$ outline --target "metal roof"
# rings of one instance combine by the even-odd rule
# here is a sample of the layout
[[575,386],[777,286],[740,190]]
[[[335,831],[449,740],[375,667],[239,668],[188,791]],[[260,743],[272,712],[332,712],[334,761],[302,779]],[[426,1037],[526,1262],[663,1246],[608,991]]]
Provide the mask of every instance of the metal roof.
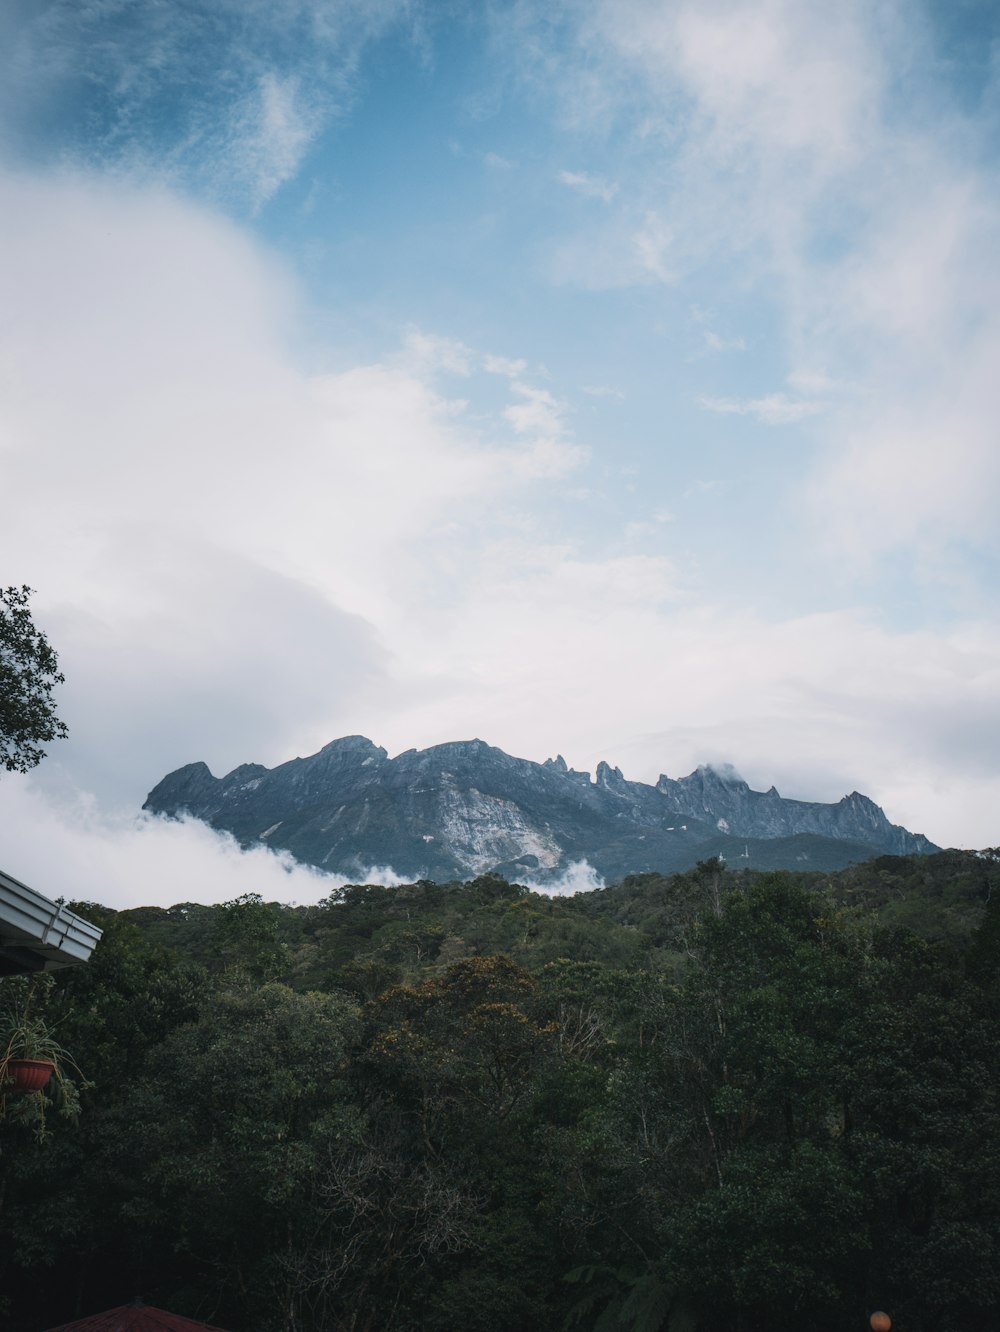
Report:
[[224,1330],[135,1301],[129,1304],[73,1322],[62,1324],[46,1332],[224,1332]]
[[86,962],[102,934],[100,929],[0,870],[0,975],[45,971]]

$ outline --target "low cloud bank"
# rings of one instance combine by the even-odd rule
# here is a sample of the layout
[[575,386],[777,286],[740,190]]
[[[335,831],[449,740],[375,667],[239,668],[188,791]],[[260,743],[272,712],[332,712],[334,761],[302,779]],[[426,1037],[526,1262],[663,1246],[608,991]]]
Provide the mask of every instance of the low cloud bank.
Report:
[[[91,794],[55,795],[36,786],[31,778],[5,777],[0,805],[0,869],[49,897],[77,901],[92,901],[119,910],[142,906],[168,907],[184,901],[212,905],[254,892],[268,901],[302,905],[318,902],[346,883],[367,883],[393,886],[413,882],[415,875],[402,875],[389,865],[362,866],[351,876],[324,872],[296,861],[290,853],[261,845],[244,850],[229,833],[218,832],[196,818],[169,819],[149,814],[105,813]],[[532,891],[552,896],[588,892],[605,886],[605,880],[585,859],[571,862],[554,880],[522,880]]]
[[164,907],[183,902],[214,904],[255,892],[268,901],[303,904],[316,903],[347,882],[397,884],[410,881],[388,866],[371,866],[349,879],[299,864],[287,853],[261,846],[244,851],[230,835],[217,832],[196,819],[169,820],[149,815],[105,815],[92,796],[82,794],[69,801],[59,800],[16,778],[3,778],[4,798],[0,805],[0,868],[47,896],[100,903],[116,909],[152,905]]
[[605,879],[584,858],[577,861],[571,861],[557,878],[542,881],[528,878],[523,881],[528,888],[535,892],[546,895],[573,895],[580,892],[589,892],[606,887]]

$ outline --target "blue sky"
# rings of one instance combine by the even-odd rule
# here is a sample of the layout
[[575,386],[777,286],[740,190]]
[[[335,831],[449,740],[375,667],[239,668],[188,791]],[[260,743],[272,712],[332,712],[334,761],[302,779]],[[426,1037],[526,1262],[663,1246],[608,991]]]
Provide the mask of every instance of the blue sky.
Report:
[[[72,735],[28,781],[3,779],[0,811],[16,872],[32,883],[85,861],[110,885],[151,876],[153,832],[131,822],[146,792],[167,770],[199,757],[220,773],[247,759],[273,764],[355,731],[397,750],[476,735],[536,760],[559,750],[579,768],[605,757],[639,780],[731,760],[754,785],[823,800],[862,788],[897,820],[943,844],[989,846],[998,840],[1000,693],[997,557],[1000,259],[997,172],[1000,13],[992,3],[813,3],[809,0],[520,0],[478,5],[392,0],[188,0],[160,3],[0,3],[0,278],[3,295],[0,467],[16,513],[0,534],[6,582],[27,582],[68,677],[61,698]],[[171,875],[214,882],[221,853],[181,828]]]

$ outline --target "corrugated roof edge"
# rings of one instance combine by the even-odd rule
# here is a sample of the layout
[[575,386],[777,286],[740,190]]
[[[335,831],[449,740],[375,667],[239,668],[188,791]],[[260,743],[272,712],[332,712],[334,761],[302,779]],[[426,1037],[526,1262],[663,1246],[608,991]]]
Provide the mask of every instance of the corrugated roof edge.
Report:
[[86,962],[103,933],[101,929],[0,870],[0,974],[50,970]]

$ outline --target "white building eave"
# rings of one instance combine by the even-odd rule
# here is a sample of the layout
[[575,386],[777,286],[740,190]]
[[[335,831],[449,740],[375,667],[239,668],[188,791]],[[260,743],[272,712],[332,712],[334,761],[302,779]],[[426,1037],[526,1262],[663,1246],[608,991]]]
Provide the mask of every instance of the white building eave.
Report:
[[100,929],[0,870],[0,975],[47,971],[86,962],[102,934]]

